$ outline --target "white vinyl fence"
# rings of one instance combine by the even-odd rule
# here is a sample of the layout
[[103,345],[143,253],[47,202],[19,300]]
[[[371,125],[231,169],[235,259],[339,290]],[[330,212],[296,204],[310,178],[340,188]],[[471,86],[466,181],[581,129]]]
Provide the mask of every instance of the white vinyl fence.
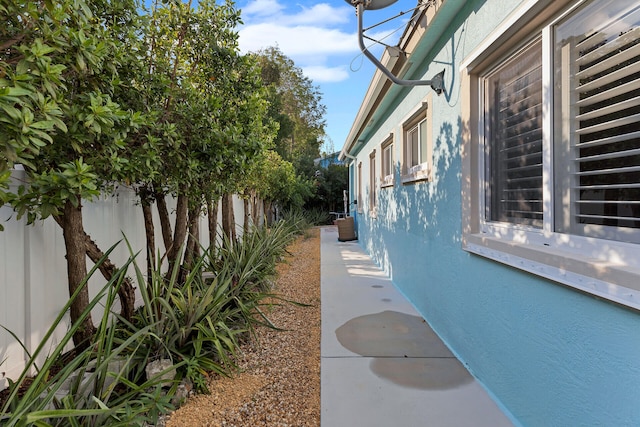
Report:
[[[64,243],[61,229],[52,218],[27,226],[25,219],[17,220],[15,213],[8,207],[0,205],[0,222],[6,229],[0,233],[0,324],[14,333],[25,345],[30,352],[40,344],[43,336],[68,299],[68,293]],[[98,200],[84,203],[83,218],[85,229],[104,252],[125,236],[135,252],[141,251],[137,259],[140,270],[146,271],[146,242],[142,212],[133,189],[122,187],[114,195],[104,196]],[[8,386],[7,378],[16,379],[24,367],[27,356],[17,341],[4,329],[0,328],[0,391]],[[125,242],[121,242],[109,257],[117,267],[121,265],[129,258],[129,250]],[[234,197],[234,210],[238,232],[241,233],[244,212],[242,200]],[[90,284],[91,296],[106,283],[100,272],[96,272]],[[205,217],[200,225],[201,243],[208,246],[208,230]],[[157,235],[155,244],[162,245],[162,241],[159,221],[157,216],[154,220]],[[68,327],[68,316],[65,325],[56,331],[55,337],[60,338]],[[94,321],[100,318],[100,310],[93,313]],[[94,264],[87,258],[89,270]],[[21,171],[13,175],[19,178]]]

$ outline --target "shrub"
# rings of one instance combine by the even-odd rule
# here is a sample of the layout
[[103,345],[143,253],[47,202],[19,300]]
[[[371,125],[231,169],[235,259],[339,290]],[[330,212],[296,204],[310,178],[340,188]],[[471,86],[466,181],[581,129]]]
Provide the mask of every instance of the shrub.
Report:
[[[31,355],[24,346],[29,358],[24,370],[16,381],[10,383],[9,394],[0,411],[0,424],[4,426],[19,426],[34,425],[47,426],[70,425],[74,426],[95,425],[139,425],[159,407],[165,412],[167,407],[162,400],[156,400],[144,391],[158,385],[155,379],[143,379],[133,363],[130,349],[139,346],[148,329],[140,329],[124,340],[117,337],[115,324],[118,317],[112,311],[117,292],[125,277],[126,270],[132,258],[105,285],[91,301],[76,323],[72,325],[64,336],[55,346],[41,367],[37,366],[36,361],[45,348],[49,347],[51,338],[63,319],[70,306],[98,267],[99,263],[92,269],[79,288],[70,298],[48,330],[40,344]],[[100,303],[104,304],[104,313],[100,327],[88,347],[81,351],[75,350],[74,358],[67,363],[60,364],[64,349],[70,344],[74,333],[95,306]],[[103,260],[113,251],[113,247],[104,255]],[[35,376],[28,377],[32,369],[36,372]],[[57,363],[58,371],[54,372]]]
[[[159,415],[172,409],[171,397],[182,379],[189,379],[198,391],[206,391],[206,373],[213,372],[228,376],[236,367],[234,360],[241,337],[252,334],[256,325],[261,324],[275,328],[261,309],[265,297],[278,298],[270,293],[277,263],[285,253],[286,247],[308,224],[301,215],[296,214],[269,227],[255,227],[236,243],[224,238],[220,248],[203,250],[203,256],[195,260],[191,271],[182,282],[178,282],[180,266],[176,265],[167,277],[159,264],[152,269],[150,278],[146,278],[137,264],[133,252],[127,263],[120,268],[91,301],[88,307],[47,357],[41,368],[36,363],[79,292],[98,268],[98,262],[59,314],[32,355],[20,377],[10,385],[9,396],[0,410],[0,426],[38,425],[43,426],[123,426],[153,424]],[[129,267],[133,267],[143,302],[130,323],[113,311],[119,288],[126,276]],[[71,344],[73,334],[97,304],[104,304],[104,316],[90,344],[85,350],[74,350],[71,360],[63,355],[63,350]],[[152,376],[145,369],[154,361],[168,361],[166,366]],[[203,280],[203,270],[208,272],[209,279]],[[113,251],[115,245],[104,255],[103,260]],[[37,372],[32,379],[27,375],[33,371]],[[169,385],[168,393],[162,389]]]

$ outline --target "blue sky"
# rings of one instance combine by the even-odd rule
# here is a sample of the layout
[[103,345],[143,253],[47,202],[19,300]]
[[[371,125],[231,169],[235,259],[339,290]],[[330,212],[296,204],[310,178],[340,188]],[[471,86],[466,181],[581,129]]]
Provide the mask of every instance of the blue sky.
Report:
[[[322,103],[327,106],[326,121],[326,133],[333,143],[334,150],[338,152],[342,148],[373,74],[374,67],[360,52],[356,38],[357,26],[355,9],[343,0],[237,0],[236,6],[242,10],[243,25],[239,29],[240,50],[244,52],[256,51],[269,46],[276,46],[295,63],[322,93]],[[410,13],[372,30],[366,34],[380,40],[384,36],[384,43],[396,44],[410,15]],[[365,28],[416,6],[417,1],[401,0],[386,9],[365,12],[364,17]],[[378,58],[383,50],[371,48]],[[364,41],[368,45],[372,42]]]

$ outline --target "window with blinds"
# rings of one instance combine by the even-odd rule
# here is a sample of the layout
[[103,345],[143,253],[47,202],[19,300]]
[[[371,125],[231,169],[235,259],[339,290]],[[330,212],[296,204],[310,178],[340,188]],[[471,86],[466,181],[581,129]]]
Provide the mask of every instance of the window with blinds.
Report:
[[640,242],[640,6],[636,1],[600,0],[588,4],[555,27],[555,86],[554,99],[556,127],[555,146],[556,159],[555,172],[559,186],[556,199],[556,230],[563,232],[630,242]]
[[463,243],[465,250],[627,306],[640,309],[640,170],[640,0],[554,0],[523,3],[513,17],[497,27],[485,42],[486,48],[464,60],[462,76],[463,98],[467,103],[462,110],[462,123],[469,123],[469,133],[463,134],[462,157]]
[[541,40],[531,44],[502,64],[484,79],[485,107],[485,177],[489,185],[485,192],[485,215],[488,220],[505,222],[536,227],[541,227],[543,222],[543,202],[542,124],[542,61]]

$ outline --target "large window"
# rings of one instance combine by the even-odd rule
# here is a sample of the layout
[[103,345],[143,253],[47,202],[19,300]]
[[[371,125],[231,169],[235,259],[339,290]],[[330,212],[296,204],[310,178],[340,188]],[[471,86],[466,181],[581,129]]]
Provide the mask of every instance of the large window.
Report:
[[616,0],[604,1],[600,0],[586,6],[554,26],[554,84],[555,140],[563,143],[556,145],[554,152],[557,161],[555,167],[558,187],[556,209],[557,216],[556,230],[587,236],[640,243],[640,5],[636,2]]
[[540,227],[542,223],[542,75],[541,64],[541,43],[537,41],[511,57],[484,78],[486,143],[485,148],[485,173],[488,183],[485,195],[486,218],[492,221],[503,221]]
[[523,6],[520,16],[509,20],[509,26],[498,30],[463,65],[463,89],[468,91],[468,108],[463,108],[463,117],[472,125],[463,146],[463,200],[469,204],[464,213],[466,249],[640,309],[640,234],[640,3],[628,0],[559,1],[540,0],[537,4],[530,2]]

